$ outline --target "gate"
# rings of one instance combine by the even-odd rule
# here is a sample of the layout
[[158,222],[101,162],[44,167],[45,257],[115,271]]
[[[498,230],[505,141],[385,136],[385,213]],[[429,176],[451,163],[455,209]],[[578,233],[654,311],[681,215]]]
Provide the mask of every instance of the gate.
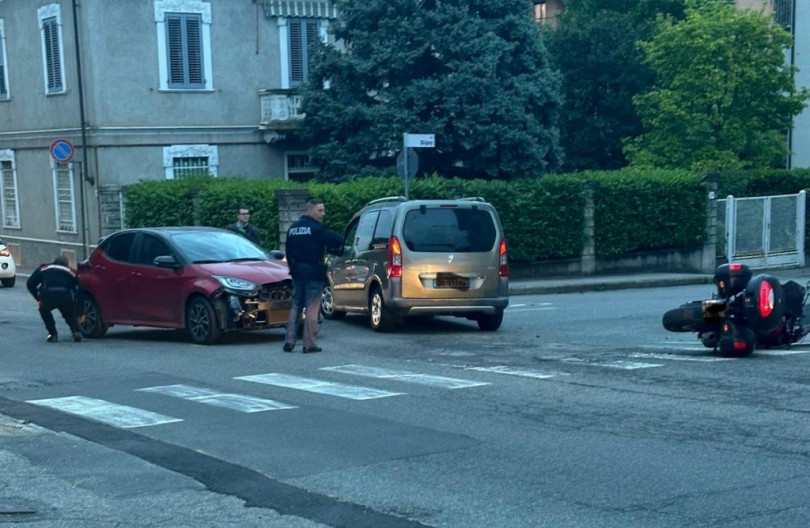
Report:
[[[753,268],[804,266],[805,214],[806,192],[802,191],[798,194],[745,198],[737,198],[730,196],[726,199],[718,200],[718,234],[725,233],[725,249],[722,253],[729,262],[741,262]],[[719,243],[717,249],[723,249]]]

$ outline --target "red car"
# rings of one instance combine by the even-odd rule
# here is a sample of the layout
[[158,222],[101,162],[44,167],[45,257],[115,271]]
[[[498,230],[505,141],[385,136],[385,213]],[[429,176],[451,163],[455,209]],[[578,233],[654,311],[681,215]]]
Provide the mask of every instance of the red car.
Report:
[[208,344],[217,342],[225,331],[262,329],[285,326],[292,303],[292,282],[286,263],[279,258],[272,258],[261,248],[240,235],[227,230],[207,227],[160,227],[122,230],[104,238],[87,260],[79,264],[80,301],[85,317],[81,327],[84,336],[94,338],[103,336],[109,327],[119,324],[168,328],[185,328],[195,343]]

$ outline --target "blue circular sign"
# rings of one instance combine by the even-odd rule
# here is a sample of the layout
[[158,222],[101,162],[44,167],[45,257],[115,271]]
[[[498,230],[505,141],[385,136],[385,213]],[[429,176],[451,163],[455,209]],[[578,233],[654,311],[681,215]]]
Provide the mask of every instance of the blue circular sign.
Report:
[[58,139],[53,141],[50,147],[50,153],[53,159],[58,163],[68,163],[73,159],[75,152],[75,148],[68,140],[62,139]]

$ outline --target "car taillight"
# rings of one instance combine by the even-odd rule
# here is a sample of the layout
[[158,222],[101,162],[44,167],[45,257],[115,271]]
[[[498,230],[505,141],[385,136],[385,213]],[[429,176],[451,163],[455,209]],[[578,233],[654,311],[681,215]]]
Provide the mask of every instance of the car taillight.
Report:
[[763,318],[767,318],[772,313],[775,302],[775,297],[773,288],[767,280],[763,280],[760,285],[759,290],[759,300],[758,309],[760,314]]
[[389,263],[388,274],[390,278],[398,278],[402,276],[402,253],[401,246],[396,236],[391,236],[388,247],[388,265]]
[[0,249],[0,256],[7,257],[11,256],[10,251],[8,248],[2,248],[4,249]]
[[506,240],[502,239],[499,246],[499,276],[504,277],[508,277],[509,273],[507,249]]

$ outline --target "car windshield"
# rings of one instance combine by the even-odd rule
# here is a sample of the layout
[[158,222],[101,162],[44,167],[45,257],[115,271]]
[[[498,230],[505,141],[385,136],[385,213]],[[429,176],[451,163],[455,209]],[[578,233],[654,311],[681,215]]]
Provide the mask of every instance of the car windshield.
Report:
[[406,246],[412,251],[425,252],[486,252],[493,248],[496,236],[496,228],[491,215],[487,210],[466,208],[423,208],[408,211],[405,219],[403,231]]
[[268,260],[269,256],[259,247],[240,235],[225,231],[190,231],[171,235],[172,240],[182,254],[184,258],[193,263],[262,260]]

